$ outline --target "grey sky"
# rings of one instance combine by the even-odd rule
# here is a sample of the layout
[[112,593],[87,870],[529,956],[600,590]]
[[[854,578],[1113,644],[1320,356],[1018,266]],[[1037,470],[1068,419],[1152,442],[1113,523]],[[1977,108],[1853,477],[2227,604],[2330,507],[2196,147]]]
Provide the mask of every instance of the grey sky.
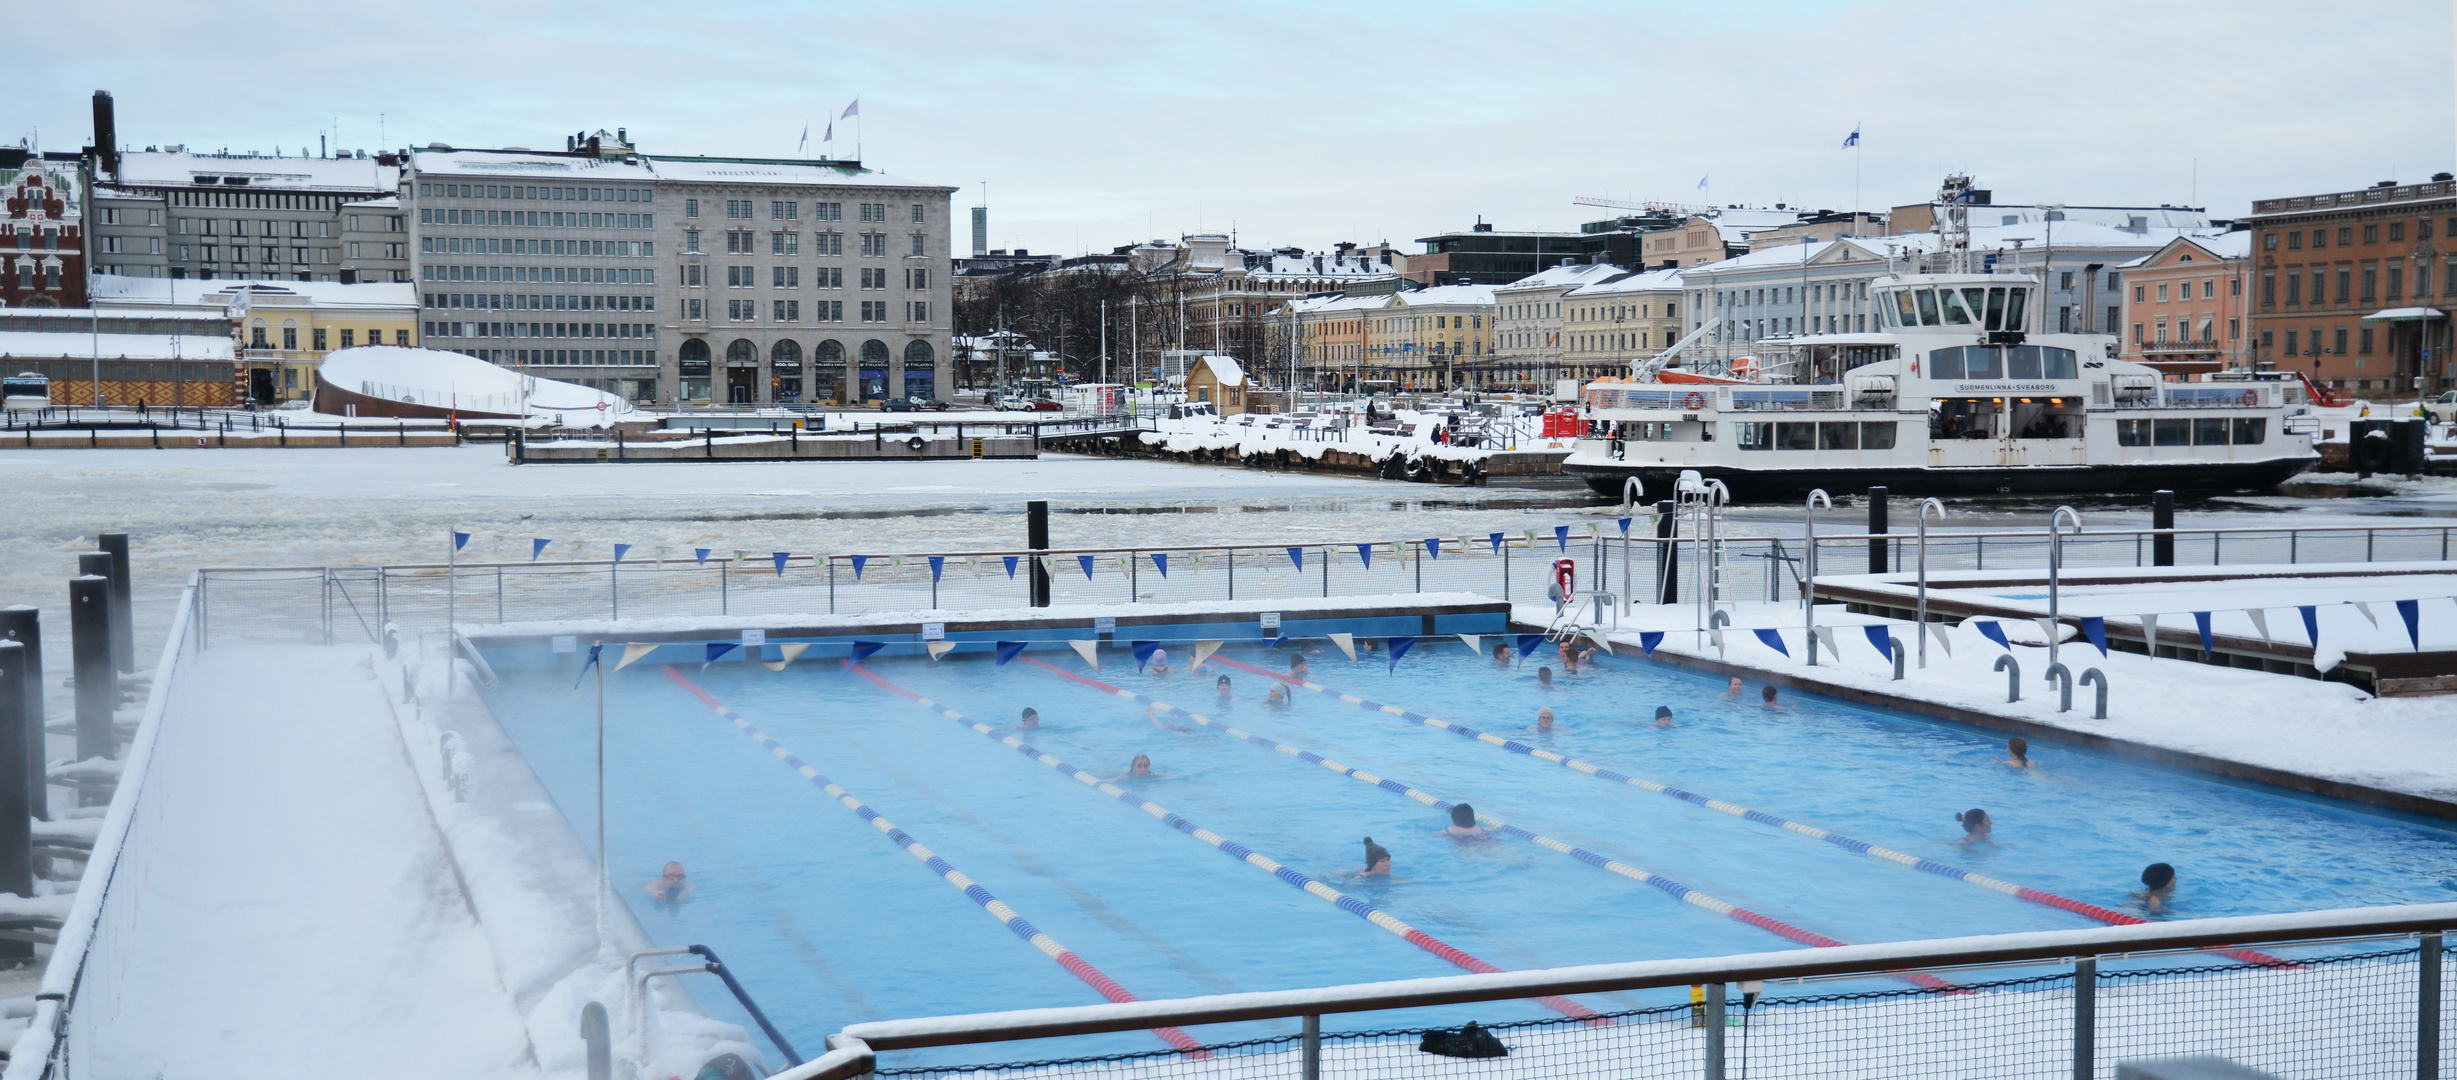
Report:
[[[8,26],[50,28],[13,69],[0,137],[71,149],[89,139],[88,94],[114,91],[123,143],[296,152],[336,129],[339,146],[556,146],[574,130],[623,127],[649,152],[791,156],[807,118],[814,155],[825,124],[858,95],[866,162],[897,174],[964,187],[962,207],[989,181],[994,246],[1072,252],[1232,225],[1248,246],[1412,239],[1484,218],[1506,228],[1570,228],[1592,216],[1572,196],[1698,201],[1737,202],[1844,208],[1855,202],[1854,154],[1839,147],[1856,124],[1865,132],[1857,204],[1874,209],[1927,196],[1943,170],[1969,170],[2002,201],[2199,203],[2236,215],[2254,198],[2422,179],[2457,159],[2449,3],[2235,2],[1604,4],[808,4],[462,3],[41,4],[0,0]],[[836,149],[853,153],[854,124],[839,120]]]

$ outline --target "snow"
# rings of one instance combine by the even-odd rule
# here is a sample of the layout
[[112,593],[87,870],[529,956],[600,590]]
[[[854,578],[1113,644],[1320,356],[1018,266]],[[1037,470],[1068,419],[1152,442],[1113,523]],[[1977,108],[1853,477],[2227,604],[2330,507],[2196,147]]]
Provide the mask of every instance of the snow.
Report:
[[233,356],[233,345],[229,336],[187,335],[57,333],[34,331],[0,331],[0,368],[25,361],[91,360],[95,359],[164,360],[179,359],[210,362],[229,362]]
[[400,172],[399,166],[380,164],[375,157],[269,157],[254,155],[216,155],[161,151],[121,152],[117,180],[120,187],[159,187],[196,188],[200,178],[246,177],[245,190],[318,191],[391,191],[397,188]]
[[1677,269],[1661,269],[1630,274],[1575,288],[1564,294],[1564,299],[1571,299],[1618,296],[1651,291],[1678,291],[1682,289],[1681,271]]
[[1506,303],[1511,293],[1563,288],[1573,289],[1611,279],[1629,273],[1629,269],[1609,264],[1583,263],[1552,266],[1508,284],[1496,287],[1496,292]]
[[1450,305],[1489,307],[1495,305],[1495,287],[1488,285],[1445,285],[1394,294],[1394,298],[1402,307],[1426,307]]
[[630,416],[634,407],[618,395],[572,383],[532,376],[460,353],[412,347],[370,345],[338,350],[327,355],[318,368],[319,375],[334,386],[368,395],[441,407],[453,405],[475,411],[520,413],[525,402],[528,415],[566,414],[566,423],[575,426],[598,426]]
[[106,311],[118,305],[138,303],[164,305],[174,308],[211,308],[217,315],[241,288],[259,297],[301,296],[321,307],[360,305],[400,309],[405,313],[417,308],[419,301],[415,283],[348,283],[325,281],[251,281],[149,278],[99,274],[91,278],[92,296]]
[[1197,361],[1198,365],[1204,367],[1220,385],[1233,387],[1245,385],[1246,377],[1240,364],[1233,358],[1221,355],[1206,355]]

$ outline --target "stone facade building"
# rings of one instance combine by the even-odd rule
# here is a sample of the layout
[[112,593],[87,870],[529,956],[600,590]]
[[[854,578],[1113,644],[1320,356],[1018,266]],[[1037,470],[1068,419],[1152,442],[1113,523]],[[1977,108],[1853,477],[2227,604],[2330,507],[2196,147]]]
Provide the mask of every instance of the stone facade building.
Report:
[[2411,395],[2418,377],[2426,397],[2457,384],[2451,362],[2450,312],[2457,311],[2457,245],[2449,242],[2457,227],[2457,180],[2442,172],[2426,183],[2401,185],[2386,182],[2362,190],[2255,201],[2248,221],[2252,230],[2254,360],[2259,369],[2297,369],[2326,385],[2371,394]]
[[21,150],[0,158],[0,307],[84,308],[88,282],[86,221],[75,161],[53,161]]

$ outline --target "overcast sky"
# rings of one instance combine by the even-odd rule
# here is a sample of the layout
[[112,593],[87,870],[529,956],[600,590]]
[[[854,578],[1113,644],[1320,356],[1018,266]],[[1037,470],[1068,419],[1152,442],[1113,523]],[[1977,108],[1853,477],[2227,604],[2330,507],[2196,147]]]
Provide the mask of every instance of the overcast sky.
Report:
[[[2001,202],[2204,205],[2226,217],[2256,198],[2422,180],[2457,159],[2450,3],[2086,0],[2053,4],[1805,1],[1750,4],[1088,4],[463,2],[0,3],[8,26],[46,28],[13,56],[0,136],[70,150],[89,141],[91,90],[114,92],[122,144],[297,153],[329,134],[347,149],[426,145],[559,147],[569,132],[624,127],[647,152],[794,157],[806,121],[814,156],[826,124],[858,96],[862,126],[839,119],[833,150],[898,175],[961,187],[956,206],[975,205],[988,182],[993,246],[1070,253],[1232,226],[1247,247],[1412,240],[1484,218],[1506,229],[1568,229],[1597,215],[1572,197],[1876,209],[1926,198],[1944,171],[1968,171]],[[1840,148],[1857,126],[1861,152]]]

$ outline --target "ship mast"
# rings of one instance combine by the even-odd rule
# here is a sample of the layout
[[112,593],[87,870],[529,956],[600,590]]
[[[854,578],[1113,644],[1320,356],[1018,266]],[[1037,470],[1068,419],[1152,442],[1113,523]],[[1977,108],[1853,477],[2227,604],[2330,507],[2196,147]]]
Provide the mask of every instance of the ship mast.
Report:
[[1970,239],[1968,213],[1973,191],[1971,178],[1966,174],[1945,177],[1939,195],[1942,213],[1936,219],[1942,273],[1971,274],[1969,257]]

